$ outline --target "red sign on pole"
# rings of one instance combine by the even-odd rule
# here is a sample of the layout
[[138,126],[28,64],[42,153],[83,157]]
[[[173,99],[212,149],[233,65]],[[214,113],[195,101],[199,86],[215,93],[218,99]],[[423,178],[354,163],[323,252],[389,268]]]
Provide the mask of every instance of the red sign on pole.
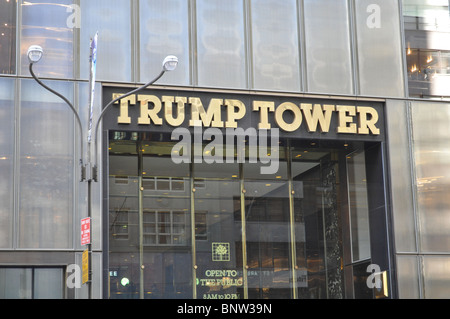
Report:
[[90,218],[85,218],[81,220],[81,244],[82,246],[90,244]]

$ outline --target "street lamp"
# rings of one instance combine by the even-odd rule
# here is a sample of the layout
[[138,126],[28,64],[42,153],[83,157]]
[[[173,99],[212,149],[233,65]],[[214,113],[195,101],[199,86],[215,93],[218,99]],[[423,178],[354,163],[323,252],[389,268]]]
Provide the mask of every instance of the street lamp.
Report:
[[[165,72],[172,71],[177,67],[178,59],[176,56],[172,55],[167,56],[163,61],[162,66],[162,70],[158,76],[149,82],[138,88],[113,100],[104,107],[99,116],[96,122],[94,139],[95,143],[95,160],[94,165],[92,165],[90,148],[88,146],[87,159],[87,165],[83,165],[84,150],[83,145],[83,130],[79,114],[70,101],[62,95],[44,84],[35,74],[33,70],[33,65],[39,62],[43,56],[43,49],[39,46],[33,45],[28,48],[27,55],[30,63],[29,68],[30,73],[37,83],[47,90],[59,97],[66,102],[75,115],[80,130],[81,156],[80,162],[81,168],[81,181],[88,181],[88,195],[87,199],[88,205],[88,217],[91,217],[91,208],[92,210],[91,195],[92,191],[91,186],[92,181],[97,182],[97,161],[98,145],[97,141],[99,125],[105,113],[109,108],[112,105],[118,101],[133,94],[135,94],[153,84],[163,76]],[[90,280],[89,283],[89,297],[92,298],[92,285]],[[92,253],[92,247],[89,243],[89,252]],[[91,264],[89,261],[89,271],[91,274]],[[90,146],[90,141],[88,145]]]
[[95,181],[97,181],[97,171],[98,163],[97,159],[98,149],[98,142],[97,144],[98,136],[98,130],[100,122],[108,108],[120,100],[129,96],[137,93],[143,90],[149,86],[153,84],[163,76],[165,72],[174,71],[178,64],[178,58],[172,55],[168,55],[163,61],[162,70],[158,76],[149,82],[142,86],[130,92],[120,96],[107,104],[102,111],[99,117],[95,126],[94,136],[95,138],[95,154],[94,152],[95,160],[92,174]]
[[[97,141],[99,125],[104,115],[111,105],[124,98],[137,93],[142,90],[153,84],[163,76],[165,72],[169,72],[175,70],[178,64],[178,58],[173,55],[168,55],[163,61],[162,66],[162,70],[158,76],[144,85],[128,93],[117,98],[106,105],[103,109],[97,120],[95,127],[95,162],[92,168],[93,170],[91,175],[96,182],[97,180],[97,171],[98,163],[97,159],[98,149],[98,145]],[[30,63],[29,66],[30,73],[37,83],[66,102],[73,112],[75,114],[80,131],[81,138],[83,135],[83,130],[80,118],[78,113],[70,101],[62,95],[44,84],[35,74],[33,70],[33,65],[41,60],[44,54],[42,47],[35,45],[31,45],[28,50],[27,55]],[[82,171],[81,180],[84,180],[84,172],[83,161],[81,157],[80,162],[82,166]],[[80,148],[82,158],[84,155],[84,150],[82,138]],[[88,163],[91,164],[89,159]]]
[[36,45],[33,45],[29,47],[27,54],[28,58],[30,63],[35,63],[39,62],[43,55],[43,50],[40,46]]
[[176,56],[170,55],[166,57],[163,62],[163,70],[166,71],[174,71],[178,64],[178,59]]
[[[52,89],[43,83],[35,74],[33,70],[33,65],[39,62],[43,56],[43,49],[39,46],[33,45],[29,47],[27,54],[30,63],[29,68],[30,73],[35,80],[39,84],[47,90],[56,95],[66,102],[71,109],[75,115],[79,128],[81,136],[83,136],[83,130],[81,121],[78,113],[70,101],[61,94]],[[80,164],[83,171],[83,157],[84,151],[82,138],[80,141],[80,155],[81,153]],[[83,173],[82,171],[81,176],[81,182],[83,179]]]

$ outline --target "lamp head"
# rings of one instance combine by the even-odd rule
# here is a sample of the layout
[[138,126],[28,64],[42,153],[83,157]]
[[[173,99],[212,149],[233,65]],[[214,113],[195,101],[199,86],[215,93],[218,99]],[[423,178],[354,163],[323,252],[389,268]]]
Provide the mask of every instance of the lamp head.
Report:
[[173,55],[170,55],[166,57],[163,62],[163,70],[166,71],[172,71],[176,69],[178,63],[178,59],[177,57]]
[[40,61],[43,55],[43,50],[40,46],[36,45],[33,45],[29,47],[27,55],[30,63],[36,63]]

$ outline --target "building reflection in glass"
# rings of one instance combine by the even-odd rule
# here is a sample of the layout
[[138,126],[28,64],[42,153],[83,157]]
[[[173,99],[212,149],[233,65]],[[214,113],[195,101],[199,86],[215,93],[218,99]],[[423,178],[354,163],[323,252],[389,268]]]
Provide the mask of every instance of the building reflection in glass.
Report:
[[342,223],[339,199],[342,194],[339,185],[343,180],[339,173],[340,165],[345,165],[347,150],[332,147],[324,148],[309,142],[281,140],[278,148],[280,163],[278,172],[272,175],[260,175],[259,164],[247,163],[209,164],[205,163],[173,164],[170,155],[174,144],[167,135],[160,134],[112,132],[110,136],[109,176],[109,244],[110,298],[190,298],[205,299],[344,298],[344,290]]

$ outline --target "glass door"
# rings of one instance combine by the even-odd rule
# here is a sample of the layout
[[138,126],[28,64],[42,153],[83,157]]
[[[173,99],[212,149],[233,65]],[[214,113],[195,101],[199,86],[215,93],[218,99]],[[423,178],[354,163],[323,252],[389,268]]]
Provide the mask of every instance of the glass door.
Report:
[[344,284],[341,263],[343,251],[342,244],[342,225],[340,215],[342,211],[338,202],[341,195],[339,185],[339,151],[331,149],[321,149],[314,143],[311,144],[295,145],[291,148],[291,173],[294,191],[295,189],[293,211],[295,223],[295,232],[297,287],[298,299],[338,299],[344,297]]
[[177,165],[172,162],[170,156],[173,143],[161,140],[159,136],[130,133],[114,132],[110,144],[109,211],[110,251],[109,255],[110,281],[110,298],[147,298],[162,299],[193,298],[193,284],[191,268],[192,260],[190,193],[191,189],[189,165]]
[[243,165],[243,180],[245,191],[245,208],[246,238],[248,289],[248,297],[252,299],[293,299],[292,281],[291,238],[291,218],[290,211],[288,163],[286,159],[286,146],[281,144],[278,150],[279,170],[273,174],[261,174],[261,164],[247,163]]
[[[320,143],[298,140],[280,140],[278,149],[278,171],[272,174],[262,174],[261,163],[238,162],[236,157],[228,163],[207,163],[203,161],[175,164],[170,157],[175,144],[168,135],[148,133],[110,132],[109,178],[109,272],[110,298],[201,299],[254,299],[271,298],[295,299],[346,298],[348,289],[357,291],[352,281],[362,282],[365,273],[345,272],[350,264],[370,261],[370,229],[367,206],[366,169],[363,144]],[[351,252],[353,258],[346,260],[346,252]]]
[[211,165],[204,163],[194,163],[193,168],[194,185],[193,192],[193,208],[195,212],[195,257],[196,299],[244,299],[244,285],[242,255],[242,230],[240,220],[241,213],[240,196],[239,163],[220,164],[220,169],[215,165]]

